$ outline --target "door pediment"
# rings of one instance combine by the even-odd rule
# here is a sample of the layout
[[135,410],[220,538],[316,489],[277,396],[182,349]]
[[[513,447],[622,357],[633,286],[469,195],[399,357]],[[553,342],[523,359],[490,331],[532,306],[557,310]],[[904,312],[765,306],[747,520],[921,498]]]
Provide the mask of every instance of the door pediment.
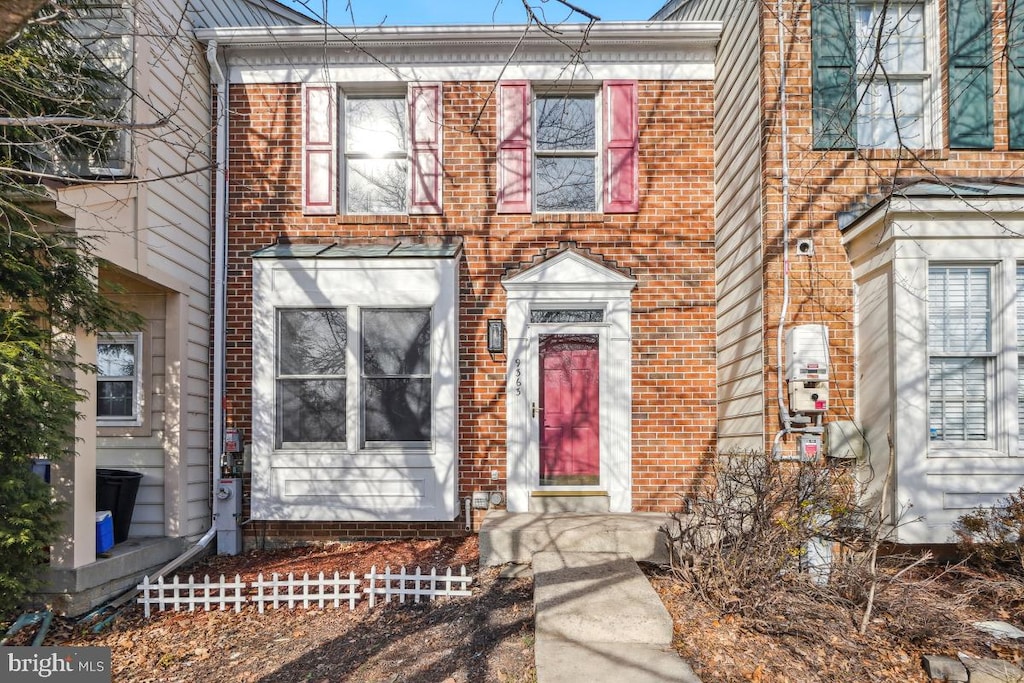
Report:
[[547,288],[583,288],[607,290],[623,289],[628,291],[635,287],[637,281],[605,265],[571,250],[565,250],[506,279],[502,283],[507,291]]

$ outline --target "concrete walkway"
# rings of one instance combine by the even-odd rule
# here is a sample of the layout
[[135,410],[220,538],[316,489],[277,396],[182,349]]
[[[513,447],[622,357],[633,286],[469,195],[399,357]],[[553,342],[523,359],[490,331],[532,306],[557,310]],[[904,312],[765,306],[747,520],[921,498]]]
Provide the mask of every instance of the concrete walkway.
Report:
[[535,591],[535,657],[538,683],[701,683],[688,664],[679,658],[672,647],[673,627],[669,613],[637,565],[637,561],[667,563],[666,540],[661,528],[669,522],[668,516],[655,514],[531,513],[518,514],[492,510],[485,519],[480,532],[481,563],[486,566],[532,563]]
[[680,659],[672,647],[673,627],[670,615],[632,557],[623,553],[546,551],[533,555],[535,618],[535,657],[538,683],[561,683],[579,681],[590,683],[701,683],[688,664]]

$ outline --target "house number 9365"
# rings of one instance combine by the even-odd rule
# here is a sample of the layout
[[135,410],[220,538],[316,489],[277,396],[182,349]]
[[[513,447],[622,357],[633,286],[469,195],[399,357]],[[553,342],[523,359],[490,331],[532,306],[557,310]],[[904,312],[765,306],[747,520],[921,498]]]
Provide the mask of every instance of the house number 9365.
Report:
[[522,384],[522,379],[521,360],[517,358],[514,363],[515,368],[513,374],[513,390],[515,396],[521,396],[522,392],[521,386]]

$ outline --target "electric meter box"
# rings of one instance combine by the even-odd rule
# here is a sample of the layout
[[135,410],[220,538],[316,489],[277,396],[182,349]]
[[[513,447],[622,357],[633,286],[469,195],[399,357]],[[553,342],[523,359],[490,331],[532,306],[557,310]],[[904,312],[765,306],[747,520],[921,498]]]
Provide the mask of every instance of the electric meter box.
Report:
[[786,342],[786,380],[792,382],[822,382],[828,379],[829,356],[828,347],[828,328],[823,324],[806,324],[792,327],[787,331]]
[[814,413],[828,411],[828,382],[808,382],[790,381],[789,386],[789,402],[790,411],[796,413]]

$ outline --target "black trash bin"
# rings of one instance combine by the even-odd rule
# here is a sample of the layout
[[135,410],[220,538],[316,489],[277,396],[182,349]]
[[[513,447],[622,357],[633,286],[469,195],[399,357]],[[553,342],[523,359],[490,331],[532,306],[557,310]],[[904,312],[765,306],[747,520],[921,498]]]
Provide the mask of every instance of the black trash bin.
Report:
[[97,469],[96,478],[96,511],[110,510],[112,517],[114,543],[120,543],[127,540],[132,519],[136,498],[142,474],[130,471],[109,469]]

